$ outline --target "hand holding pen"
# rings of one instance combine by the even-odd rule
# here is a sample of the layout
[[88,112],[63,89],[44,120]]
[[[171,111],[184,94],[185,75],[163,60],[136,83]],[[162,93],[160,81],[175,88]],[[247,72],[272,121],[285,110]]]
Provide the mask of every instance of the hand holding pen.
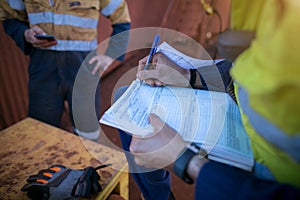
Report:
[[[169,59],[162,53],[156,53],[159,42],[159,35],[156,35],[150,51],[149,56],[144,58],[139,61],[139,66],[137,76],[138,79],[143,81],[147,84],[153,86],[159,86],[171,85],[181,87],[189,87],[190,75],[190,71],[180,67],[175,63]],[[155,65],[155,69],[150,68],[151,65]]]

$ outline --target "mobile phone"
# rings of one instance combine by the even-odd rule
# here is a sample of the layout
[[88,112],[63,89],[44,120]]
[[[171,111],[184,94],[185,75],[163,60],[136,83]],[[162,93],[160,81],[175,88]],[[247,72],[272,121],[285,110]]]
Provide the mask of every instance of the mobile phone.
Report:
[[43,40],[54,41],[55,39],[56,38],[52,35],[47,35],[37,34],[34,36],[38,39]]

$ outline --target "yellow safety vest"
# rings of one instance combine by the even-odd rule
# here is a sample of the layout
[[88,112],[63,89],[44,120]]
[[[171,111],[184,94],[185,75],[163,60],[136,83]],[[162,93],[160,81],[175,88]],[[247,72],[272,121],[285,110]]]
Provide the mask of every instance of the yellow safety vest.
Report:
[[99,14],[100,13],[110,19],[112,24],[131,22],[126,2],[123,0],[23,0],[2,0],[1,4],[2,10],[1,19],[9,18],[13,18],[17,15],[16,12],[26,12],[27,14],[29,23],[31,27],[37,25],[49,35],[54,35],[58,41],[58,44],[47,49],[49,49],[60,51],[89,51],[93,49],[97,46],[97,29]]
[[241,110],[243,122],[250,139],[254,155],[256,161],[267,166],[278,181],[291,184],[300,187],[300,79],[300,42],[299,38],[300,28],[300,2],[293,0],[283,0],[279,1],[269,0],[245,0],[243,1],[237,0],[232,1],[232,25],[233,29],[256,30],[256,37],[249,48],[238,57],[230,73],[236,81],[238,85],[236,92]]

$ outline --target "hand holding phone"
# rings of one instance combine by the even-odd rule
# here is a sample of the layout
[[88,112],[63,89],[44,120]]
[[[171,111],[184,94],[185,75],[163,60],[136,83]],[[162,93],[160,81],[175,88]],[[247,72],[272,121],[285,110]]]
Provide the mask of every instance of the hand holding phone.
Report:
[[39,34],[35,34],[35,37],[38,39],[43,40],[54,41],[55,39],[56,38],[52,35],[47,35]]
[[26,30],[25,29],[24,35],[25,41],[31,44],[32,44],[33,47],[38,48],[47,48],[52,46],[57,45],[58,41],[56,40],[54,36],[48,35],[46,35],[44,31],[39,27],[38,26],[34,26],[30,28]]

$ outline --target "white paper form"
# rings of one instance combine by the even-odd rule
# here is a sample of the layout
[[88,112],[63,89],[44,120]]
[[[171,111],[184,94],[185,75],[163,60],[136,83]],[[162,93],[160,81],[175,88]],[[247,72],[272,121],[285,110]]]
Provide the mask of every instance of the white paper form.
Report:
[[104,114],[100,120],[100,123],[112,126],[139,137],[146,137],[154,132],[150,124],[148,118],[150,113],[155,113],[165,122],[179,133],[185,141],[196,143],[208,152],[210,159],[233,165],[247,170],[251,170],[253,163],[253,156],[248,137],[243,127],[239,111],[237,106],[228,94],[224,93],[199,90],[195,90],[190,88],[168,87],[152,87],[141,82],[143,81],[135,80],[126,91]]
[[[102,117],[100,122],[109,125],[122,129],[130,133],[141,137],[145,137],[153,131],[148,119],[150,113],[155,113],[171,127],[179,132],[186,141],[200,143],[204,143],[207,147],[214,146],[217,142],[219,146],[233,148],[248,154],[251,149],[247,141],[247,136],[241,122],[240,114],[237,106],[230,98],[228,94],[216,92],[175,87],[152,87],[145,84],[141,84],[141,81],[136,80],[130,86],[124,94]],[[242,139],[239,137],[245,137]]]
[[201,59],[197,59],[186,55],[182,53],[170,45],[166,42],[164,42],[160,45],[159,45],[156,52],[160,52],[162,53],[171,60],[179,66],[185,69],[195,69],[208,66],[214,65],[223,60],[224,59],[216,60],[209,59],[207,60]]

